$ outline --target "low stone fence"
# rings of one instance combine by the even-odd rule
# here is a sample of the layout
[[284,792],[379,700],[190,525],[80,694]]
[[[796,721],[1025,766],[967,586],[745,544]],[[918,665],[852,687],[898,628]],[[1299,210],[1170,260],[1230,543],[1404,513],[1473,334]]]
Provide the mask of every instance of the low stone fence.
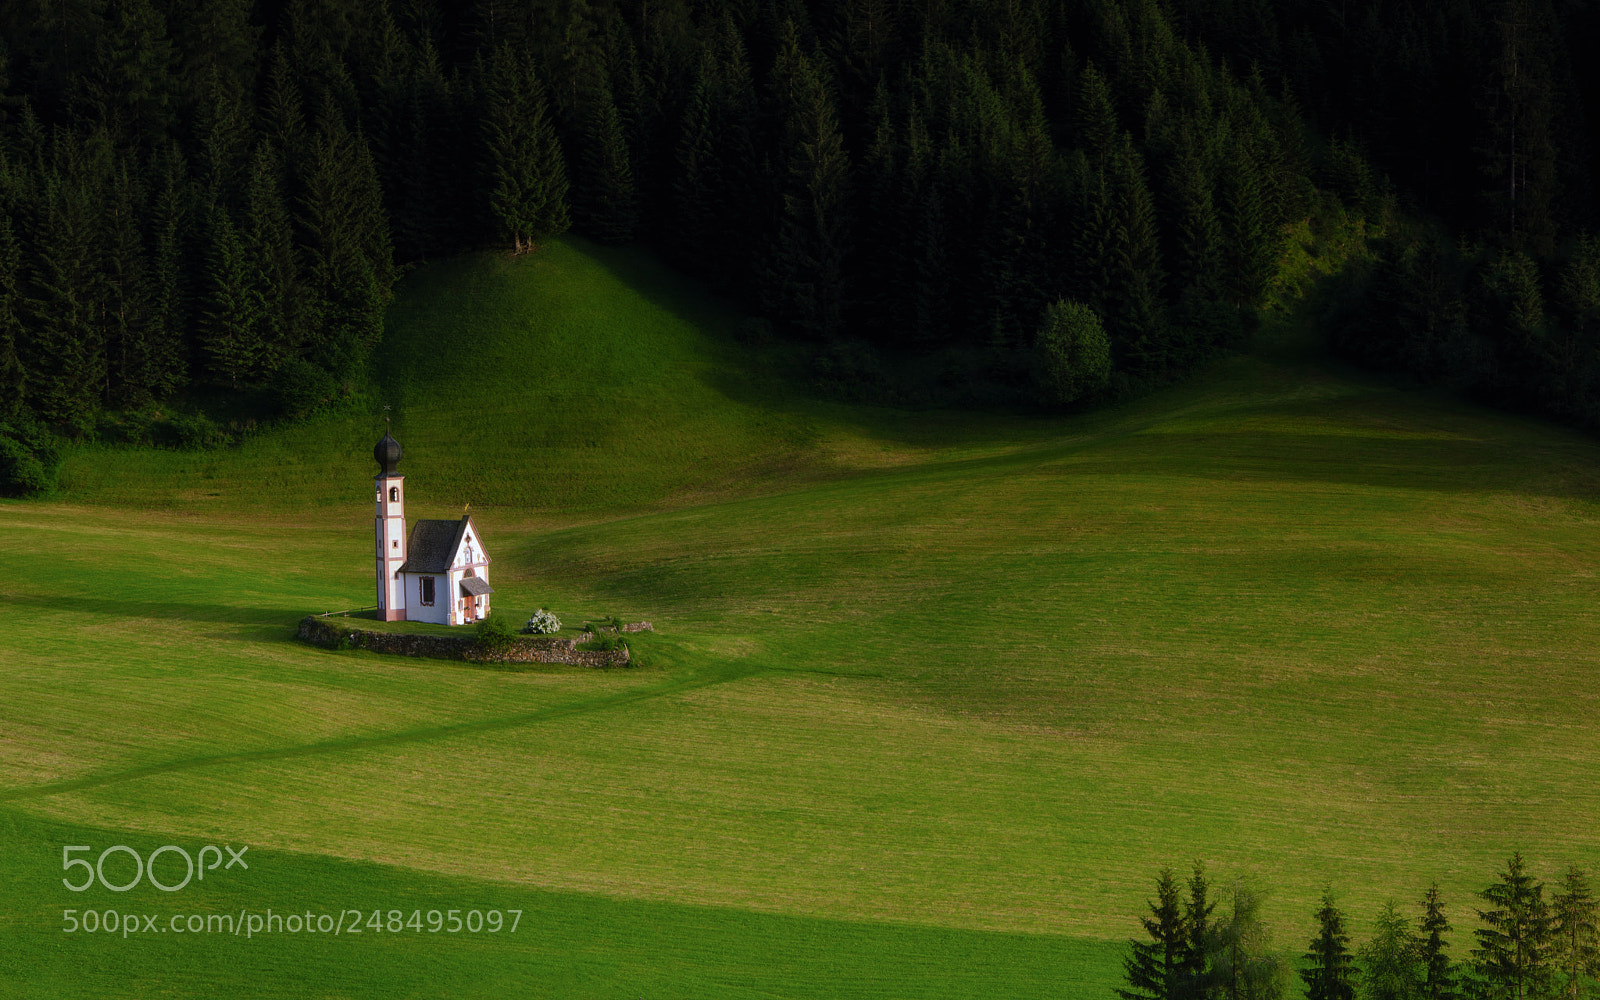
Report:
[[[298,636],[304,641],[327,648],[358,648],[386,654],[454,660],[493,664],[556,663],[592,667],[618,667],[630,665],[630,654],[627,648],[610,651],[587,651],[574,648],[592,640],[595,636],[587,631],[574,637],[518,635],[502,648],[485,649],[477,645],[472,635],[450,636],[371,631],[359,628],[347,617],[308,616],[299,623]],[[623,625],[623,632],[653,631],[648,621]],[[616,630],[601,628],[605,633]]]

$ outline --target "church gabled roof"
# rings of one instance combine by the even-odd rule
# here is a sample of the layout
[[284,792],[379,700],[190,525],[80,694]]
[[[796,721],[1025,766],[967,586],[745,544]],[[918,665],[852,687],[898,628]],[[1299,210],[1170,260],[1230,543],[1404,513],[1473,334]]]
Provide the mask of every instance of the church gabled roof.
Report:
[[407,544],[407,560],[400,568],[401,573],[445,573],[449,570],[471,520],[470,515],[465,515],[458,521],[425,519],[414,522]]

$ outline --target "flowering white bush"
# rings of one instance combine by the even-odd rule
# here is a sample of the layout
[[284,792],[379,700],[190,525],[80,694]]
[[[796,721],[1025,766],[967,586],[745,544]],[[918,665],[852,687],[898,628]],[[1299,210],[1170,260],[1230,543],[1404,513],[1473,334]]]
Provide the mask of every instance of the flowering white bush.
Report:
[[523,634],[552,634],[558,632],[562,626],[558,618],[552,613],[540,607],[528,621],[522,630]]

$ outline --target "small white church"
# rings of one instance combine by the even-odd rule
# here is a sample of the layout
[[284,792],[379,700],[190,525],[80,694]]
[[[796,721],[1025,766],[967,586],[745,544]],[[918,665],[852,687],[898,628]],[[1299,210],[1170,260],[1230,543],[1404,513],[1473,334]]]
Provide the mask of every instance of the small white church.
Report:
[[449,625],[467,624],[484,618],[490,613],[488,566],[490,560],[469,514],[458,520],[418,520],[407,537],[404,512],[404,476],[395,470],[404,453],[399,443],[387,432],[374,448],[374,457],[381,469],[375,479],[376,520],[375,527],[378,616],[384,621],[415,621]]

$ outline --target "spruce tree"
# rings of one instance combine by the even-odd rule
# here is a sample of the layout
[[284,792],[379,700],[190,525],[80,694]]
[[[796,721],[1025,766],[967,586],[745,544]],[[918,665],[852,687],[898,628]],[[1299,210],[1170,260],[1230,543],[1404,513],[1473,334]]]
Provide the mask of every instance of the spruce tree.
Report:
[[1553,896],[1551,903],[1552,928],[1554,940],[1552,959],[1558,971],[1559,995],[1566,1000],[1579,1000],[1585,977],[1600,979],[1600,907],[1585,871],[1575,865],[1569,867],[1564,877],[1560,891]]
[[638,222],[637,196],[622,119],[610,94],[607,90],[592,102],[585,130],[583,151],[584,173],[581,203],[586,231],[601,243],[622,244],[633,238]]
[[1167,364],[1163,288],[1165,279],[1162,263],[1153,202],[1145,178],[1141,160],[1128,133],[1123,133],[1119,146],[1111,159],[1109,171],[1113,209],[1111,303],[1108,313],[1113,341],[1133,370],[1148,377],[1163,374]]
[[253,155],[247,183],[241,239],[246,250],[251,282],[261,302],[260,342],[262,371],[271,372],[296,353],[304,340],[301,313],[303,294],[297,272],[290,212],[282,192],[283,172],[278,156],[270,144],[260,140]]
[[1174,282],[1180,294],[1192,294],[1203,300],[1212,300],[1221,294],[1223,238],[1210,183],[1201,157],[1194,148],[1195,140],[1180,141],[1180,148],[1169,166],[1167,181],[1168,200],[1174,220],[1176,255],[1174,262]]
[[1216,982],[1215,969],[1212,960],[1216,939],[1216,926],[1211,919],[1216,903],[1209,900],[1209,884],[1203,865],[1197,861],[1187,885],[1188,893],[1184,911],[1185,938],[1176,985],[1171,992],[1172,1000],[1208,1000],[1214,993]]
[[1315,918],[1318,923],[1318,933],[1311,939],[1308,951],[1303,956],[1309,967],[1301,970],[1300,975],[1305,984],[1306,1000],[1354,1000],[1356,971],[1349,948],[1349,936],[1345,929],[1343,915],[1336,906],[1330,889],[1323,896]]
[[23,412],[26,397],[25,390],[27,375],[18,349],[22,333],[22,250],[14,231],[9,213],[0,208],[0,420],[17,416]]
[[1544,886],[1526,871],[1521,854],[1514,854],[1500,880],[1478,894],[1490,908],[1476,912],[1485,926],[1474,932],[1479,946],[1472,950],[1472,968],[1483,1000],[1542,1000],[1551,994],[1555,969],[1550,964],[1553,941],[1550,908],[1543,895]]
[[519,253],[533,248],[536,240],[565,233],[570,224],[567,205],[567,179],[564,161],[546,107],[542,87],[528,57],[504,47],[497,49],[490,64],[484,115],[490,184],[489,207],[497,232]]
[[189,231],[191,214],[182,154],[174,144],[159,156],[153,172],[157,178],[151,219],[150,296],[150,323],[146,331],[149,363],[143,380],[154,398],[167,398],[187,380],[187,345],[191,309],[188,276],[191,270],[186,235]]
[[237,389],[254,374],[262,359],[263,347],[260,334],[265,306],[254,278],[246,247],[225,209],[216,206],[211,212],[206,260],[206,280],[199,327],[200,345],[205,358],[208,381],[217,386]]
[[1115,149],[1121,131],[1118,125],[1109,84],[1092,62],[1085,67],[1079,78],[1073,124],[1078,146],[1083,149],[1094,167],[1103,167]]
[[1419,1000],[1422,986],[1422,970],[1418,961],[1420,952],[1409,921],[1399,910],[1393,900],[1384,904],[1375,921],[1373,937],[1359,950],[1365,975],[1360,990],[1362,1000]]
[[100,243],[108,287],[106,321],[108,362],[110,369],[111,403],[136,407],[152,399],[149,329],[151,324],[149,260],[143,242],[138,206],[144,199],[125,163],[117,165],[102,219],[103,233]]
[[1157,899],[1148,903],[1150,915],[1139,918],[1151,941],[1133,940],[1129,942],[1131,954],[1124,959],[1124,975],[1129,988],[1117,988],[1116,993],[1124,1000],[1172,1000],[1182,956],[1185,936],[1180,888],[1171,870],[1164,867],[1157,878]]
[[382,310],[388,298],[393,271],[392,251],[373,160],[360,134],[351,134],[331,98],[326,98],[319,116],[318,133],[308,152],[297,219],[305,262],[305,327],[314,343],[313,360],[338,377],[353,374],[382,336]]
[[88,428],[93,411],[101,399],[107,374],[105,332],[101,322],[106,288],[98,254],[99,218],[103,197],[102,168],[110,153],[103,137],[83,137],[61,130],[54,136],[32,231],[32,248],[25,338],[19,353],[27,360],[26,394],[34,411],[43,419],[81,433]]
[[1278,236],[1272,220],[1258,162],[1245,143],[1236,140],[1232,145],[1228,166],[1222,174],[1223,210],[1222,215],[1223,231],[1224,291],[1237,309],[1249,309],[1259,305],[1277,265]]
[[769,292],[776,315],[794,330],[816,339],[832,338],[841,332],[845,299],[845,260],[848,250],[849,165],[830,96],[811,60],[800,51],[797,30],[791,21],[784,27],[784,37],[774,72],[774,101],[779,115],[780,131],[779,159],[786,167],[781,191],[778,229],[770,262]]
[[716,206],[713,184],[716,169],[712,114],[712,88],[710,60],[707,56],[702,62],[681,121],[680,133],[675,152],[676,168],[673,179],[673,206],[670,242],[686,268],[702,273],[712,270],[712,261],[707,259],[712,249]]
[[1436,883],[1430,887],[1422,901],[1424,912],[1418,921],[1417,947],[1422,977],[1418,993],[1419,1000],[1457,1000],[1457,981],[1454,964],[1448,958],[1448,942],[1445,937],[1451,930]]

